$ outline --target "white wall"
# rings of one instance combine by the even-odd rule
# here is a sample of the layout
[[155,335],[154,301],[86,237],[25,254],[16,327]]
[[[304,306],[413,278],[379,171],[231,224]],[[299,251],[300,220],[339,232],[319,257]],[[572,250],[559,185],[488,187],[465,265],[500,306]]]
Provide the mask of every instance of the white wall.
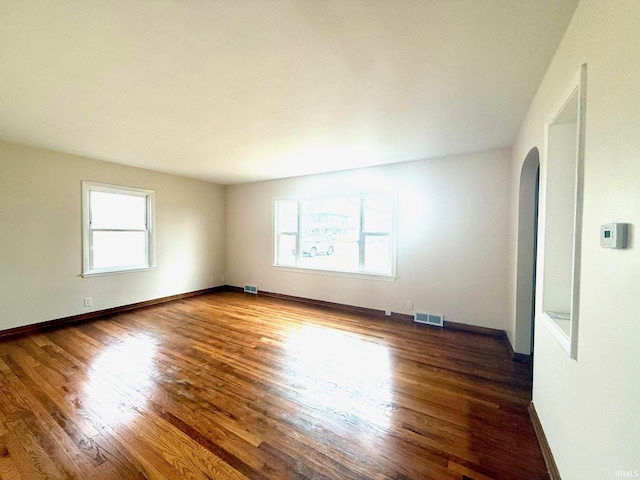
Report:
[[[223,187],[203,182],[55,152],[0,142],[0,330],[201,289],[220,285],[223,272],[224,237],[222,232],[224,193]],[[156,212],[157,268],[151,271],[82,278],[81,180],[87,180],[156,190]],[[82,307],[84,297],[93,297],[93,307]]]
[[[582,0],[552,62],[524,121],[513,149],[512,188],[512,215],[517,211],[518,179],[522,163],[531,147],[538,146],[543,164],[546,160],[543,129],[582,62],[587,62],[587,94],[582,261],[578,353],[577,361],[571,360],[554,339],[543,322],[536,321],[533,400],[560,471],[563,480],[601,480],[623,478],[619,471],[640,475],[640,382],[638,374],[640,363],[640,253],[637,237],[640,230],[640,52],[640,3],[636,0]],[[612,221],[632,223],[630,248],[622,251],[599,248],[599,226]],[[514,255],[516,222],[512,216],[510,252]],[[544,238],[544,219],[541,211],[540,239]],[[541,295],[538,289],[536,308],[540,312]]]
[[[415,310],[444,313],[445,320],[500,329],[505,329],[507,310],[507,270],[508,192],[510,150],[503,150],[470,155],[405,163],[345,172],[231,186],[226,187],[226,278],[228,284],[238,286],[256,282],[261,290],[412,315]],[[304,272],[285,271],[273,267],[273,247],[272,206],[274,197],[281,196],[352,192],[360,188],[373,189],[378,188],[397,188],[399,201],[397,280],[393,282]],[[413,300],[414,310],[406,309],[406,300]]]

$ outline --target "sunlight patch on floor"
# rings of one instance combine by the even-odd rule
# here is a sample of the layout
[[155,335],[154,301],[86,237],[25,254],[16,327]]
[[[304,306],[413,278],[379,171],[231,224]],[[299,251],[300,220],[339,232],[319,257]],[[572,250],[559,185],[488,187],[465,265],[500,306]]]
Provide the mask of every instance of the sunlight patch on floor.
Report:
[[94,359],[91,365],[90,371],[91,375],[85,385],[84,390],[88,398],[95,401],[100,412],[103,420],[112,426],[130,421],[143,406],[141,402],[144,397],[134,392],[142,392],[153,386],[154,382],[155,368],[154,358],[157,350],[156,340],[152,337],[140,334],[108,347]]
[[391,359],[388,347],[367,340],[359,336],[334,329],[305,324],[301,329],[292,330],[284,345],[286,352],[286,364],[294,378],[295,387],[301,398],[301,402],[311,407],[331,411],[340,417],[351,416],[372,423],[384,429],[390,426],[393,408],[391,369]]

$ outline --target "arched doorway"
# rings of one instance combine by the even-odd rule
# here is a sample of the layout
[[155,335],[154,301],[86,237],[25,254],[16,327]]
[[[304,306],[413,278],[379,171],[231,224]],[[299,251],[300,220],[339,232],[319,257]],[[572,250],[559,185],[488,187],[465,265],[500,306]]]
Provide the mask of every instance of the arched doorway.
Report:
[[533,336],[536,274],[537,234],[539,188],[539,171],[540,163],[538,150],[535,146],[528,153],[523,164],[520,177],[518,217],[517,258],[517,265],[515,343],[514,348],[515,353],[529,355],[533,353]]

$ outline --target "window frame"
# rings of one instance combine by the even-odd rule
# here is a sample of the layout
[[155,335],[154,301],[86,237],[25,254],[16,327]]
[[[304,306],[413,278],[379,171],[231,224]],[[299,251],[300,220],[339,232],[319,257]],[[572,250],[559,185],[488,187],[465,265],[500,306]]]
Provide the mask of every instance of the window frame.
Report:
[[[152,270],[155,268],[155,191],[146,189],[86,181],[82,181],[82,228],[83,240],[82,244],[83,266],[82,276],[85,277]],[[144,197],[146,201],[146,229],[92,229],[91,224],[91,192],[99,192],[140,197]],[[102,231],[145,232],[145,264],[102,268],[93,268],[93,235],[94,231]]]
[[[290,196],[274,197],[272,203],[272,252],[273,256],[272,267],[278,270],[311,273],[336,276],[375,279],[389,281],[397,280],[397,235],[398,229],[397,198],[396,192],[390,191],[372,191],[361,193],[348,192],[336,194],[305,196]],[[301,239],[301,204],[305,202],[340,199],[350,197],[360,197],[359,229],[358,270],[340,270],[324,268],[316,268],[300,265],[301,251],[300,245]],[[388,197],[391,203],[391,232],[364,231],[364,206],[366,197]],[[389,259],[390,269],[389,273],[364,270],[365,252],[365,239],[372,236],[389,236]],[[297,228],[295,232],[286,231],[278,232],[278,202],[297,202]],[[278,264],[279,235],[290,235],[295,236],[296,253],[295,264]]]

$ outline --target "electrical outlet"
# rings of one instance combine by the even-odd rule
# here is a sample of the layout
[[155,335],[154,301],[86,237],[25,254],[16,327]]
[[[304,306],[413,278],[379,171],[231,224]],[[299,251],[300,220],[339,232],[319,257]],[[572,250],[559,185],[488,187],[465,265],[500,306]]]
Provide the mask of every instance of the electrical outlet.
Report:
[[85,298],[84,299],[84,307],[88,307],[92,306],[92,299],[91,297],[87,297]]
[[407,300],[406,303],[406,307],[408,310],[412,310],[413,308],[413,304],[412,300]]
[[385,315],[387,316],[391,316],[391,313],[393,313],[389,310],[385,310]]

